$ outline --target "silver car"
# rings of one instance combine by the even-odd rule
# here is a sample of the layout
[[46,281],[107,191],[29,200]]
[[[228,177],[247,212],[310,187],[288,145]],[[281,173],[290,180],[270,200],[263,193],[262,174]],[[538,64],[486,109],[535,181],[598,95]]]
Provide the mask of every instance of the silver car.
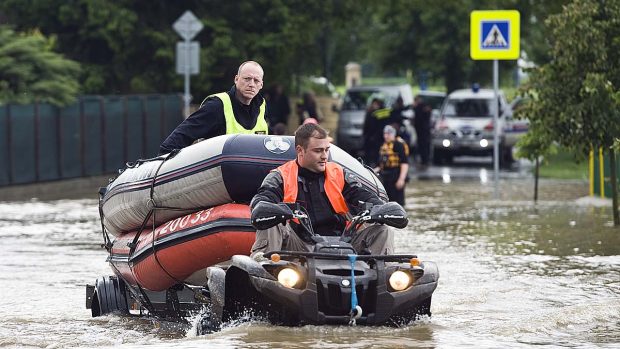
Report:
[[[490,89],[465,89],[455,91],[449,94],[442,107],[439,118],[433,129],[432,142],[433,160],[434,164],[448,163],[452,162],[454,156],[464,155],[477,156],[493,156],[494,138],[493,114],[494,110],[494,91]],[[498,125],[499,129],[500,164],[504,165],[513,161],[512,154],[512,144],[507,144],[505,129],[506,118],[505,113],[509,108],[504,94],[501,90],[496,101],[499,111]]]
[[[339,112],[338,126],[337,133],[337,145],[349,153],[355,156],[360,154],[364,148],[363,129],[366,111],[373,98],[378,97],[383,99],[386,107],[391,107],[399,96],[402,98],[405,106],[413,104],[413,96],[411,86],[407,84],[401,85],[356,86],[348,89],[345,94]],[[408,110],[402,113],[407,119],[404,123],[408,133],[411,135],[411,142],[413,142],[414,135],[410,120],[413,116],[413,110]]]

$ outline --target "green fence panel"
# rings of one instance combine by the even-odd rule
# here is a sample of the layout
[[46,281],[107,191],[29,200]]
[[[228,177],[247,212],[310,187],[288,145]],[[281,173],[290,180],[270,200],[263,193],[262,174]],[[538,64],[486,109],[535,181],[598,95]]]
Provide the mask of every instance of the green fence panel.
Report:
[[83,140],[83,156],[84,174],[89,176],[102,174],[105,166],[103,153],[104,151],[103,142],[105,130],[103,126],[102,103],[102,97],[98,96],[86,96],[81,99],[82,106]]
[[0,186],[10,184],[10,170],[11,168],[10,163],[9,150],[10,128],[8,114],[8,106],[0,106]]
[[82,175],[81,150],[82,149],[81,142],[80,104],[77,103],[61,109],[59,112],[60,138],[59,142],[60,148],[60,169],[62,178],[74,178]]
[[9,111],[11,137],[9,143],[11,163],[11,176],[13,184],[31,183],[37,180],[36,159],[37,153],[35,145],[36,138],[35,129],[36,125],[35,118],[35,109],[34,105],[11,105]]
[[[601,197],[607,198],[611,198],[613,194],[612,189],[610,154],[607,152],[603,153],[603,184],[601,187],[601,177],[600,164],[598,152],[595,152],[594,161],[594,189],[594,194]],[[620,154],[617,155],[615,160],[616,164],[616,171],[617,175],[620,175]],[[618,182],[620,182],[620,178],[617,178]]]
[[134,161],[143,157],[144,141],[144,122],[143,99],[139,96],[129,96],[127,99],[126,129],[127,139],[127,161]]
[[59,159],[59,146],[58,109],[52,105],[46,104],[39,104],[37,109],[38,135],[37,145],[38,157],[38,181],[55,180],[60,178]]
[[164,117],[163,98],[159,95],[150,95],[145,97],[145,116],[146,114],[145,123],[145,145],[146,157],[153,157],[158,154],[159,148],[164,136]]
[[110,96],[104,98],[104,122],[105,136],[103,144],[105,151],[105,165],[104,172],[109,173],[114,172],[124,166],[125,161],[125,150],[126,144],[124,114],[125,98],[117,96]]
[[164,95],[164,131],[162,141],[183,121],[183,101],[181,95]]

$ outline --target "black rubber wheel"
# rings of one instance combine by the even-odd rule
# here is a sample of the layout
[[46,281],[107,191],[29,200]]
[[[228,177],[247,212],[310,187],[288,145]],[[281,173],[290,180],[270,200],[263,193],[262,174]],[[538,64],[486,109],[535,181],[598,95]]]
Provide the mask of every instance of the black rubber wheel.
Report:
[[212,313],[208,308],[206,311],[202,313],[196,329],[197,331],[197,335],[204,335],[213,333],[219,331],[221,328],[221,322],[218,320],[216,315]]
[[97,279],[95,283],[95,290],[93,296],[93,302],[91,306],[91,312],[93,318],[115,312],[123,314],[129,314],[129,308],[126,295],[126,287],[124,281],[114,276],[104,276]]

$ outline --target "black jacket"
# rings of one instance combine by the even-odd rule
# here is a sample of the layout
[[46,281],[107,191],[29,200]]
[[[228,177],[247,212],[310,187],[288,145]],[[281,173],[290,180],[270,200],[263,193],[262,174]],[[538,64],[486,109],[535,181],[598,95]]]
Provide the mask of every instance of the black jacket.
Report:
[[[302,206],[308,211],[314,232],[320,235],[340,235],[346,224],[345,218],[334,212],[324,190],[324,173],[314,173],[299,166],[298,183],[299,188],[296,202]],[[352,214],[358,214],[364,208],[363,203],[381,204],[385,203],[375,193],[362,186],[357,175],[344,169],[345,183],[342,193]],[[250,202],[253,209],[259,202],[264,201],[275,203],[282,203],[284,196],[282,175],[277,171],[272,171],[267,175],[257,193]]]
[[[199,139],[206,139],[226,134],[226,125],[222,103],[220,99],[216,97],[208,98],[203,105],[180,124],[175,129],[164,141],[160,147],[159,154],[165,154],[170,152],[175,149],[181,149],[190,145],[195,141]],[[257,94],[247,106],[241,103],[235,96],[236,89],[234,85],[228,92],[231,100],[234,114],[237,121],[246,129],[252,129],[256,124],[263,98],[261,94]]]

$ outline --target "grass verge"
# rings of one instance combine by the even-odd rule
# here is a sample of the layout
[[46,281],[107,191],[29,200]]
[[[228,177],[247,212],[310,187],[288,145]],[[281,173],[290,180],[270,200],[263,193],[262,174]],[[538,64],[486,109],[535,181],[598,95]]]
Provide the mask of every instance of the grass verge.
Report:
[[586,160],[583,160],[577,163],[573,155],[569,152],[560,150],[558,153],[553,155],[542,161],[539,171],[540,178],[571,179],[579,179],[588,180],[588,164]]

